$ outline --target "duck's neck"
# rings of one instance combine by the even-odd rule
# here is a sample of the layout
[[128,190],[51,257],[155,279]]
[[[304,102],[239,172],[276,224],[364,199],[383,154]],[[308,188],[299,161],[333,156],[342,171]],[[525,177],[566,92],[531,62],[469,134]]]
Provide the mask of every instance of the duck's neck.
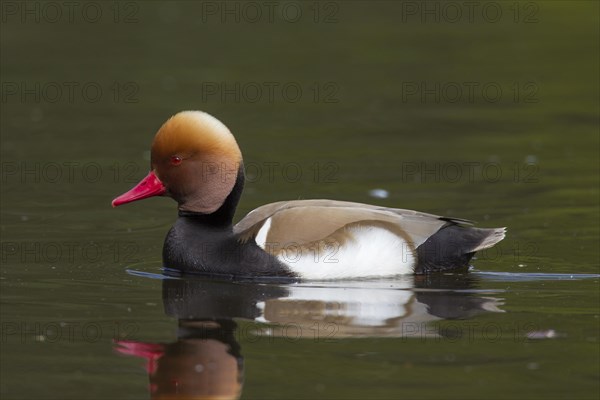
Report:
[[197,212],[179,210],[179,216],[182,217],[192,218],[196,221],[209,226],[224,228],[231,227],[233,222],[233,218],[243,190],[245,179],[244,169],[243,164],[240,164],[235,184],[232,190],[221,207],[212,213],[208,214]]

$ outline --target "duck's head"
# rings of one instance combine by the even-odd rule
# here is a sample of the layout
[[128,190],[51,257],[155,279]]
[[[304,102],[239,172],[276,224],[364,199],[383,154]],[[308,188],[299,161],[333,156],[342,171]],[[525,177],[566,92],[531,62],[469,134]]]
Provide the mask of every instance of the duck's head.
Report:
[[225,125],[209,114],[199,111],[185,111],[175,115],[162,125],[153,141],[151,151],[151,169],[148,175],[132,189],[114,199],[112,203],[113,207],[154,196],[168,196],[177,201],[180,210],[208,214],[212,213],[219,209],[231,193],[242,170],[242,155],[234,137]]

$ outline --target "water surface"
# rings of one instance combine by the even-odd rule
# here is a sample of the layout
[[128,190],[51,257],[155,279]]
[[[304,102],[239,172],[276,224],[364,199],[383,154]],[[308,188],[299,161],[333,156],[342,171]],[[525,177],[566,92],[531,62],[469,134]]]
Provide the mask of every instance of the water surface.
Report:
[[[241,14],[238,22],[202,7],[212,2],[128,2],[117,16],[111,2],[98,2],[103,17],[92,23],[79,15],[54,22],[40,10],[40,21],[3,9],[1,32],[2,275],[1,396],[7,399],[52,399],[149,398],[151,393],[194,382],[202,390],[258,398],[597,398],[599,393],[599,267],[598,2],[582,1],[497,2],[503,17],[494,22],[480,16],[451,23],[442,13],[437,23],[406,7],[414,2],[302,2],[303,17],[292,23],[281,15],[253,22]],[[224,121],[236,135],[248,167],[248,181],[236,218],[266,202],[303,198],[331,198],[393,206],[470,219],[489,227],[508,226],[508,236],[499,246],[479,254],[471,274],[381,281],[282,285],[215,282],[201,279],[161,279],[161,243],[176,214],[173,201],[158,198],[111,210],[109,201],[147,174],[150,139],[167,116],[184,109],[204,109]],[[264,90],[270,86],[302,89],[297,99],[277,89],[271,99]]]

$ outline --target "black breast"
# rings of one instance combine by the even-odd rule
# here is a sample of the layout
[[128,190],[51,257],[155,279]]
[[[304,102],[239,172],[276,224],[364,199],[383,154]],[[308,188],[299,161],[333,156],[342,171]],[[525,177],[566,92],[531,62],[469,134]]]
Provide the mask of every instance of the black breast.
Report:
[[163,249],[163,262],[165,267],[187,273],[220,276],[224,278],[283,278],[283,280],[295,280],[296,276],[274,257],[264,251],[251,240],[242,244],[233,233],[231,225],[221,226],[207,223],[205,215],[188,213],[180,216],[167,235]]

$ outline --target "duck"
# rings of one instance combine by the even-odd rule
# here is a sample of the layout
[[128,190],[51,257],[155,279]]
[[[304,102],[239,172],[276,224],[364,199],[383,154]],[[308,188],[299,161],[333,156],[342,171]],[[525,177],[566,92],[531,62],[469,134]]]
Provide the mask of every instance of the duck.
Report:
[[469,220],[435,215],[417,211],[337,200],[315,199],[280,201],[261,206],[251,211],[234,225],[234,215],[244,187],[245,177],[242,153],[233,134],[220,120],[203,111],[183,111],[172,116],[158,129],[151,146],[150,171],[138,184],[112,201],[114,207],[155,196],[171,197],[178,203],[178,217],[165,238],[162,254],[164,270],[183,274],[196,274],[228,279],[271,279],[287,281],[308,281],[385,278],[410,274],[421,275],[443,272],[466,271],[475,253],[493,246],[505,237],[506,228],[478,228]]

